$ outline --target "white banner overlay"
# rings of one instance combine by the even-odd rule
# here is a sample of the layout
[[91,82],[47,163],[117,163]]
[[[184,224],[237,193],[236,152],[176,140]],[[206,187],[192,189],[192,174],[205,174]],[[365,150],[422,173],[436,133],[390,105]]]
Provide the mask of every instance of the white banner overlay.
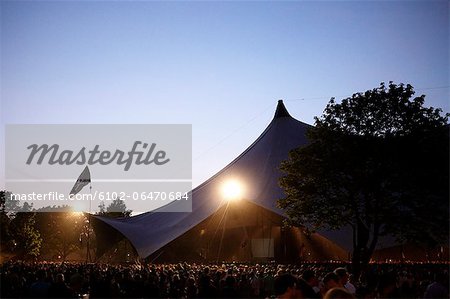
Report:
[[[165,211],[171,211],[169,207],[173,206],[175,211],[190,212],[191,208],[190,191],[192,187],[192,125],[169,124],[165,125],[6,125],[6,189],[12,192],[11,200],[18,201],[20,206],[25,202],[32,205],[34,211],[51,211],[50,207],[68,206],[74,210],[95,213],[102,201],[106,207],[112,200],[120,198],[134,214],[150,211],[166,206]],[[17,204],[7,205],[17,208]]]

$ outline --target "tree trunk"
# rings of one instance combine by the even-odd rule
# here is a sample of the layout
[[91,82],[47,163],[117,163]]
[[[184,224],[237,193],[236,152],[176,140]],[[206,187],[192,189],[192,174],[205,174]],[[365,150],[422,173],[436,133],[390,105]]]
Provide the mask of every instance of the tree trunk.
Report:
[[356,222],[357,222],[356,227],[355,225],[354,230],[356,229],[356,232],[354,231],[353,236],[354,239],[353,242],[352,269],[352,273],[357,280],[361,273],[366,271],[368,263],[370,259],[371,253],[370,256],[367,247],[370,237],[370,232],[367,228],[365,224],[358,218]]
[[366,272],[369,263],[378,241],[380,226],[378,223],[373,226],[372,237],[370,240],[371,233],[365,224],[359,219],[356,226],[356,233],[354,230],[353,237],[353,244],[352,269],[353,269],[352,273],[357,280],[359,278],[360,274]]
[[354,276],[355,277],[359,277],[361,270],[360,264],[361,256],[360,252],[357,247],[355,247],[353,248],[352,259],[352,273]]

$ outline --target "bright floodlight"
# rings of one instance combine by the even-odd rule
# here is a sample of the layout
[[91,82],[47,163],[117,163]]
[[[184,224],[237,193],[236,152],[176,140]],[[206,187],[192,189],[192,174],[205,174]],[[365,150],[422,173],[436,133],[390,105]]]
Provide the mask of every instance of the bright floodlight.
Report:
[[72,210],[74,214],[78,214],[79,215],[83,214],[84,210],[84,206],[82,202],[75,202],[72,206]]
[[243,192],[241,184],[237,181],[235,180],[232,180],[225,182],[223,186],[222,187],[222,194],[225,199],[230,201],[231,200],[237,200],[241,198]]

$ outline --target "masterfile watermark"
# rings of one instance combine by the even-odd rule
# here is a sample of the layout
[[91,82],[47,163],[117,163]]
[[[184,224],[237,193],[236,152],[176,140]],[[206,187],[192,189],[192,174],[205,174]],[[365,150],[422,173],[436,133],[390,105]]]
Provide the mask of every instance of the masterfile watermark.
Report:
[[104,201],[113,201],[120,198],[122,201],[131,200],[139,200],[143,201],[150,200],[174,201],[187,200],[189,199],[189,192],[183,192],[185,193],[175,191],[167,192],[163,191],[137,192],[133,192],[130,194],[126,192],[95,191],[94,193],[72,194],[68,194],[51,191],[47,193],[38,193],[34,192],[30,193],[10,193],[8,200],[15,201],[26,201],[30,202],[39,201],[93,201],[97,200]]
[[[93,164],[107,165],[115,162],[119,165],[124,165],[124,170],[128,171],[133,163],[139,165],[143,164],[148,165],[152,164],[161,165],[168,163],[170,159],[166,157],[166,152],[163,150],[156,151],[156,143],[149,144],[141,141],[135,141],[131,150],[127,152],[122,150],[117,149],[112,152],[108,150],[100,151],[100,145],[96,144],[92,150],[88,150],[84,146],[78,151],[67,149],[60,151],[60,146],[57,144],[50,145],[46,144],[39,145],[34,143],[26,148],[30,150],[30,154],[26,162],[29,165],[34,162],[40,166],[47,157],[46,162],[51,165],[57,164],[62,165],[69,165],[73,164],[82,165],[95,165]],[[140,146],[143,150],[139,151]],[[34,158],[39,154],[37,158]]]
[[184,212],[191,211],[192,167],[192,125],[147,125],[63,125],[6,125],[6,166],[6,189],[15,195],[10,197],[16,202],[27,202],[32,204],[34,210],[39,211],[46,207],[61,204],[71,206],[78,202],[80,197],[89,198],[89,204],[82,208],[86,212],[94,212],[98,205],[109,200],[121,199],[135,213],[157,210]]

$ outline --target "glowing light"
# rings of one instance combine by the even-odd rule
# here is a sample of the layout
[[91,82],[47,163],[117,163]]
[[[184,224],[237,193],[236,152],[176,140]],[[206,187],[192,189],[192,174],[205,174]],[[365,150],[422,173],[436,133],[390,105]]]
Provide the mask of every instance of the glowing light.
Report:
[[78,214],[79,215],[83,214],[83,213],[86,209],[85,210],[85,206],[83,202],[76,202],[72,203],[71,207],[74,214]]
[[243,188],[241,184],[237,181],[235,180],[231,180],[226,182],[225,183],[222,187],[222,194],[225,199],[229,201],[241,199],[243,194]]

